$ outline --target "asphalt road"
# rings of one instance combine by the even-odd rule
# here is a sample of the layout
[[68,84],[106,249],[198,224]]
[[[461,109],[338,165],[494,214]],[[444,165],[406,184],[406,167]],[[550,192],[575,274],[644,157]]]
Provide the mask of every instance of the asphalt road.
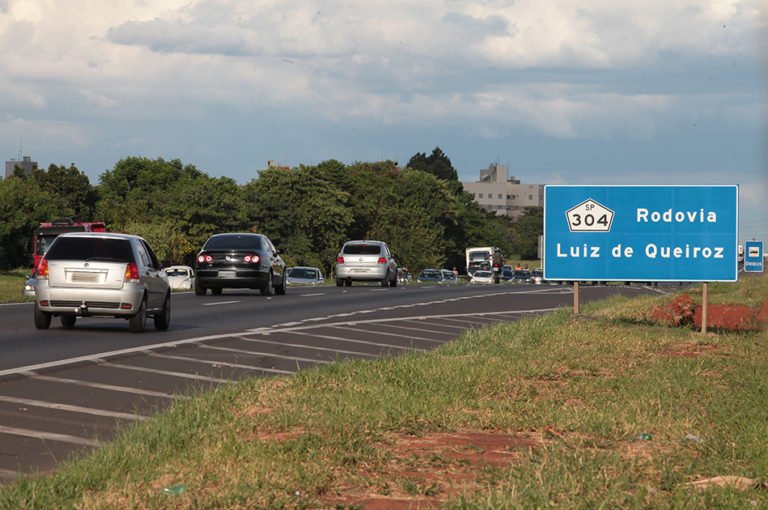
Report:
[[[441,286],[413,284],[391,288],[361,285],[339,288],[334,286],[289,288],[286,296],[262,297],[256,292],[224,291],[223,295],[199,297],[191,293],[173,295],[171,326],[167,332],[153,331],[150,319],[146,333],[129,333],[126,320],[81,318],[73,329],[63,329],[55,318],[49,330],[34,329],[31,304],[0,305],[0,481],[10,481],[24,474],[50,472],[61,461],[81,454],[112,438],[123,425],[145,420],[186,394],[252,376],[290,375],[299,370],[345,359],[371,359],[381,355],[431,350],[458,337],[466,330],[573,305],[572,287],[555,285]],[[633,295],[656,291],[638,286],[582,286],[581,301],[585,302],[618,293]]]

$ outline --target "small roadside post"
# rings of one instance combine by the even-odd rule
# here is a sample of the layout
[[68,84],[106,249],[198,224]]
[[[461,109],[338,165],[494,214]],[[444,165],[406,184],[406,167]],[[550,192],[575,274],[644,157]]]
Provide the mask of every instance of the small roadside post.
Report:
[[[738,185],[705,186],[701,185],[659,186],[645,185],[595,186],[545,185],[543,252],[544,279],[572,283],[574,292],[573,313],[580,313],[580,282],[587,281],[660,283],[665,282],[699,282],[703,284],[702,333],[707,331],[708,282],[735,282],[738,278]],[[762,262],[762,250],[758,256]]]

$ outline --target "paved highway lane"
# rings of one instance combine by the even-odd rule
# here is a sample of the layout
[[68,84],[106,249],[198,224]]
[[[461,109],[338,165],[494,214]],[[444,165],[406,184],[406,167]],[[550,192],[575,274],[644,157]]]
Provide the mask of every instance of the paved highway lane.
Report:
[[[572,288],[559,286],[507,285],[480,287],[411,285],[393,288],[358,285],[348,288],[335,287],[289,288],[288,295],[266,298],[254,292],[225,292],[219,296],[174,295],[170,331],[132,334],[124,321],[109,319],[81,319],[73,329],[63,329],[55,319],[50,330],[38,331],[33,326],[31,304],[0,306],[0,480],[13,480],[21,474],[54,470],[56,463],[111,439],[124,424],[143,421],[193,390],[211,388],[249,376],[288,375],[305,368],[320,366],[341,359],[371,359],[381,355],[430,350],[453,340],[466,330],[572,305]],[[642,287],[583,287],[582,301],[602,298],[618,292],[634,295],[651,291]]]
[[[244,291],[226,291],[220,296],[196,296],[192,293],[174,294],[172,301],[172,317],[170,331],[158,332],[153,330],[152,321],[148,320],[148,330],[138,335],[128,331],[127,322],[115,319],[87,318],[79,319],[74,329],[69,330],[61,327],[57,318],[52,321],[51,329],[42,331],[35,329],[32,322],[32,304],[0,305],[0,371],[12,368],[50,362],[55,360],[192,338],[224,334],[317,318],[329,320],[349,313],[364,314],[374,311],[386,314],[388,307],[397,307],[389,315],[398,315],[395,311],[417,303],[423,307],[433,301],[439,302],[445,299],[462,299],[461,303],[450,307],[451,311],[482,311],[491,306],[484,300],[491,294],[510,296],[515,306],[548,307],[547,301],[525,291],[544,293],[571,292],[568,288],[551,287],[507,286],[492,287],[464,286],[452,287],[408,285],[390,289],[376,286],[355,285],[349,288],[330,286],[307,288],[290,288],[285,296],[262,297],[258,292]],[[510,305],[506,299],[501,304]]]

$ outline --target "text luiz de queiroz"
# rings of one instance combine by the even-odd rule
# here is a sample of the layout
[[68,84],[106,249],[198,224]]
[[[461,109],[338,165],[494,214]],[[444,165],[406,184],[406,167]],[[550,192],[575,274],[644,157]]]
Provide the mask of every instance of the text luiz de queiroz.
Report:
[[[652,243],[645,244],[643,251],[645,256],[650,259],[724,259],[724,246],[700,246],[687,243],[679,246],[669,246]],[[671,208],[664,211],[650,211],[645,208],[636,208],[636,223],[691,223],[712,224],[717,223],[717,212],[702,209],[691,211],[675,211]],[[563,247],[561,243],[557,243],[556,256],[560,258],[598,258],[602,257],[601,246],[596,246],[585,243],[580,245]],[[632,258],[635,254],[634,247],[618,244],[608,250],[612,258]]]

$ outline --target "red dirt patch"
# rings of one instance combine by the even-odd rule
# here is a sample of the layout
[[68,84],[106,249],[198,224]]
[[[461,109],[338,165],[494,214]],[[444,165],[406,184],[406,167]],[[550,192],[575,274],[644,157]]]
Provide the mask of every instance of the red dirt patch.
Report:
[[[755,331],[761,329],[757,319],[757,315],[753,309],[745,305],[722,305],[708,304],[707,323],[708,328],[736,331]],[[703,317],[702,308],[697,307],[693,317],[695,326],[701,329]]]
[[757,314],[757,320],[760,322],[764,323],[768,323],[768,298],[762,305],[760,309]]
[[682,326],[691,323],[694,313],[695,305],[689,294],[684,293],[674,298],[671,302],[666,305],[656,307],[651,313],[651,318],[657,322],[665,325],[674,326]]
[[360,508],[366,510],[417,510],[437,508],[440,504],[451,498],[480,487],[483,471],[489,467],[503,468],[511,464],[520,455],[520,451],[544,445],[541,434],[525,433],[514,435],[497,432],[467,430],[454,433],[433,433],[422,436],[396,435],[389,444],[381,444],[377,447],[392,453],[383,470],[365,473],[368,481],[379,482],[371,485],[386,486],[390,489],[386,495],[367,492],[365,488],[346,487],[322,498],[322,503],[329,507]]
[[[756,331],[761,329],[761,324],[768,324],[768,299],[758,308],[752,308],[748,306],[739,304],[708,304],[707,327],[715,330],[744,331]],[[670,303],[656,307],[651,311],[650,319],[659,324],[677,327],[692,324],[697,328],[701,328],[703,315],[701,306],[695,304],[688,293],[683,293],[673,299]]]

